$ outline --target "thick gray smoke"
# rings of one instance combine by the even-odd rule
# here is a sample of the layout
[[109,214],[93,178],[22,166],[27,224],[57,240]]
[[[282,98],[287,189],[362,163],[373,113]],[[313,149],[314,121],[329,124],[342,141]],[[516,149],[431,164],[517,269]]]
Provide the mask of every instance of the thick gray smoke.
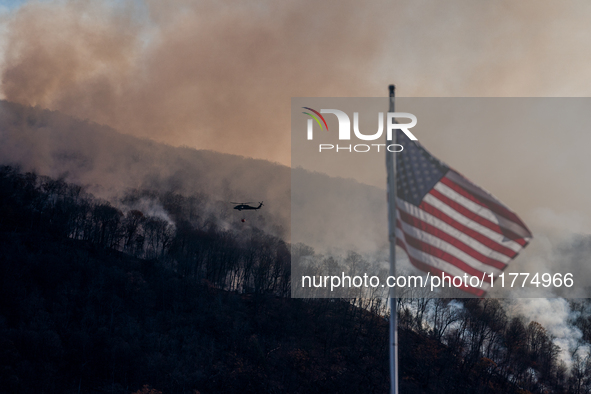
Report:
[[[287,167],[261,160],[251,159],[208,151],[198,151],[194,149],[170,146],[118,133],[112,129],[89,122],[77,120],[57,112],[25,107],[12,103],[0,102],[0,164],[19,165],[22,171],[30,171],[84,186],[87,191],[116,205],[129,193],[138,190],[155,191],[162,194],[171,192],[199,198],[204,194],[212,205],[204,207],[206,211],[199,214],[207,221],[208,217],[227,222],[237,222],[241,218],[228,201],[265,201],[265,211],[246,212],[247,222],[258,221],[259,227],[273,234],[289,239],[289,191],[290,171]],[[139,209],[144,212],[168,220],[159,206],[152,201],[139,199],[129,209]]]
[[535,321],[541,324],[554,338],[554,343],[560,348],[559,359],[563,361],[569,368],[572,364],[574,355],[578,354],[581,358],[585,358],[589,354],[591,349],[588,344],[583,345],[581,341],[583,334],[578,328],[569,323],[575,314],[571,310],[568,301],[563,298],[555,298],[551,299],[543,298],[528,298],[526,299],[515,299],[507,302],[511,314],[524,316],[529,321]]
[[3,55],[0,92],[6,99],[28,105],[38,105],[114,127],[119,131],[168,143],[266,159],[289,165],[289,99],[298,96],[385,96],[387,83],[396,83],[402,96],[588,96],[591,73],[588,67],[590,5],[582,2],[560,3],[549,1],[500,1],[481,3],[465,0],[449,2],[413,1],[267,1],[252,2],[199,0],[159,1],[58,0],[54,1],[30,1],[2,17],[0,51]]
[[376,7],[366,7],[354,1],[319,3],[314,1],[258,2],[216,1],[140,2],[74,1],[26,3],[5,21],[7,32],[1,90],[7,100],[59,110],[65,113],[111,126],[123,132],[164,142],[289,163],[289,101],[291,96],[371,94],[371,87],[360,74],[371,69],[383,47],[385,32],[389,24]]

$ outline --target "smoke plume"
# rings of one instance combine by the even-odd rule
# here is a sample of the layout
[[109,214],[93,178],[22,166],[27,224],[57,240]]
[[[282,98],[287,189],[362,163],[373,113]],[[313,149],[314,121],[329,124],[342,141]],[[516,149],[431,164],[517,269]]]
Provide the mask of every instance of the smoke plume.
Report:
[[6,20],[8,33],[2,77],[2,91],[6,99],[23,104],[48,108],[111,126],[123,132],[168,143],[268,159],[285,163],[289,163],[289,101],[291,96],[368,94],[372,91],[360,76],[361,70],[369,70],[382,46],[386,20],[376,23],[379,16],[372,7],[362,10],[353,1],[321,4],[312,1],[296,2],[179,2],[173,3],[150,2],[139,4],[130,1],[117,5],[104,1],[67,1],[63,2],[33,2],[25,4]]
[[498,2],[479,4],[463,0],[445,3],[413,1],[388,2],[322,1],[243,2],[233,1],[120,1],[59,0],[38,2],[30,1],[3,16],[1,91],[5,99],[28,105],[37,105],[114,127],[123,132],[172,144],[244,155],[289,164],[289,98],[300,96],[385,96],[387,83],[396,82],[401,96],[491,96],[588,95],[591,73],[588,68],[588,17],[591,7],[581,3],[560,4],[546,1]]

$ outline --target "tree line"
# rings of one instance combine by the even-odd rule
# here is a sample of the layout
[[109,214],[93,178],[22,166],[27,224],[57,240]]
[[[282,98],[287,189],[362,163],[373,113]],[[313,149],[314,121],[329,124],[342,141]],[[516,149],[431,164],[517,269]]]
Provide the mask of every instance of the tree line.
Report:
[[[29,173],[23,174],[16,168],[0,167],[0,392],[94,393],[171,392],[185,393],[282,392],[300,393],[349,392],[383,393],[388,389],[387,353],[387,306],[382,295],[341,300],[327,299],[308,300],[290,299],[290,247],[284,240],[253,228],[239,231],[226,228],[216,213],[208,209],[208,197],[137,191],[126,195],[117,206],[86,193],[83,187]],[[591,393],[591,363],[584,350],[591,338],[589,304],[586,300],[572,301],[572,325],[581,329],[580,349],[572,349],[573,365],[563,364],[553,337],[540,324],[509,314],[502,301],[489,299],[430,299],[412,291],[399,297],[401,392],[426,393]],[[138,208],[142,199],[156,201],[163,212],[151,214]],[[344,259],[359,266],[366,264],[362,256],[350,252]],[[312,248],[297,244],[295,253],[315,256]],[[316,256],[320,262],[339,266],[336,258]]]
[[288,246],[282,239],[251,227],[237,230],[223,229],[217,224],[214,216],[195,212],[206,205],[205,197],[186,197],[172,193],[159,194],[151,191],[131,191],[122,198],[122,206],[131,205],[137,200],[149,198],[162,205],[165,211],[164,217],[147,214],[137,209],[128,209],[125,213],[107,201],[95,198],[85,192],[81,186],[29,173],[21,174],[17,168],[6,166],[0,168],[0,191],[3,204],[0,213],[0,229],[4,231],[32,231],[51,234],[57,238],[66,238],[87,242],[100,247],[124,252],[138,258],[153,259],[186,277],[196,281],[205,281],[219,289],[242,292],[271,293],[281,296],[290,296],[290,255]]

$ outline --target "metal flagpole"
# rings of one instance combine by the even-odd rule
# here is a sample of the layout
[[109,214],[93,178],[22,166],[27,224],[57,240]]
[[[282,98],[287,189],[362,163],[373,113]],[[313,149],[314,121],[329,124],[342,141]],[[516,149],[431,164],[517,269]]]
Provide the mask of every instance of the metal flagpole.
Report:
[[[387,148],[390,143],[396,143],[396,130],[394,130],[393,141],[388,141],[386,132],[386,159],[387,175],[389,234],[390,248],[390,265],[389,276],[396,276],[396,263],[395,256],[396,234],[396,164],[394,158],[394,153],[389,151]],[[391,394],[398,394],[398,323],[396,293],[396,287],[391,287],[389,295],[390,308],[389,341],[390,369],[390,378]],[[395,112],[395,107],[394,103],[395,97],[395,86],[390,84],[389,89],[390,104],[389,102],[389,112]]]

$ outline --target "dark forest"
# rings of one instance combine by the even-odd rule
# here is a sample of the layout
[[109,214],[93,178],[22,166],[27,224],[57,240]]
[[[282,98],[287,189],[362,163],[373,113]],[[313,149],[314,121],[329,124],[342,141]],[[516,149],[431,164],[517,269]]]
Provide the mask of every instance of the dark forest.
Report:
[[[5,166],[0,168],[0,393],[384,393],[388,391],[388,318],[386,305],[379,299],[290,299],[290,244],[253,226],[245,230],[225,229],[216,224],[215,216],[203,209],[209,197],[142,190],[129,191],[118,206],[92,196],[79,186]],[[577,353],[569,367],[559,359],[559,349],[543,326],[510,314],[499,300],[399,298],[401,393],[591,393],[591,362]],[[573,300],[570,307],[578,313],[571,323],[582,331],[581,348],[591,343],[591,318],[587,301]],[[166,216],[152,216],[139,210],[120,208],[137,198],[154,199],[166,210]]]

